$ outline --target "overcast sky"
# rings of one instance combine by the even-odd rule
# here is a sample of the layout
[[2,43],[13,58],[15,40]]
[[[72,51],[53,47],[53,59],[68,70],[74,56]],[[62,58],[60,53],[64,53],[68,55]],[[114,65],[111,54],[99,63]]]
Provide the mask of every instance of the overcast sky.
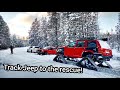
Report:
[[[28,30],[30,30],[31,24],[36,17],[46,16],[48,14],[45,12],[0,12],[0,14],[8,25],[10,29],[10,33],[13,34],[15,34],[21,36],[28,36]],[[101,32],[106,32],[111,30],[111,29],[115,30],[115,27],[118,21],[118,12],[99,12],[99,17],[98,21]]]

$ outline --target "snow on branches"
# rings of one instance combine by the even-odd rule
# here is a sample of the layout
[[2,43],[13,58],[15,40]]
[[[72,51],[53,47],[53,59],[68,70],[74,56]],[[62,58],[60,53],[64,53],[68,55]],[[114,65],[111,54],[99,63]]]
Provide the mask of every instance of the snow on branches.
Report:
[[39,18],[39,21],[38,18],[36,18],[32,25],[32,26],[29,32],[29,41],[30,45],[35,45],[41,46],[41,47],[50,45],[51,46],[59,46],[69,44],[67,43],[71,40],[74,40],[79,39],[85,37],[93,37],[98,38],[99,31],[98,22],[98,13],[96,12],[48,12],[48,16],[46,17]]
[[5,49],[9,47],[10,45],[10,37],[9,28],[7,24],[3,19],[1,15],[0,16],[0,49]]

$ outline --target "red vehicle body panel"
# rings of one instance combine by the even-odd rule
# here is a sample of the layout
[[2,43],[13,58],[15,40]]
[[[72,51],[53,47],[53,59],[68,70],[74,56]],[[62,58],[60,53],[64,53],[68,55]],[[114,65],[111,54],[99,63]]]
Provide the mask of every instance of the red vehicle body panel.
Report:
[[47,50],[47,53],[50,54],[57,54],[56,50]]
[[[98,53],[100,53],[104,56],[112,56],[112,50],[104,48],[103,49],[97,40],[98,46]],[[110,53],[105,53],[106,51]]]
[[[111,56],[112,55],[112,51],[108,49],[102,48],[99,50],[99,54],[100,53],[104,56]],[[105,51],[109,52],[110,53],[105,53]]]
[[42,52],[46,52],[48,54],[54,54],[52,55],[56,54],[57,54],[57,53],[56,49],[51,49],[53,50],[47,49],[42,49]]

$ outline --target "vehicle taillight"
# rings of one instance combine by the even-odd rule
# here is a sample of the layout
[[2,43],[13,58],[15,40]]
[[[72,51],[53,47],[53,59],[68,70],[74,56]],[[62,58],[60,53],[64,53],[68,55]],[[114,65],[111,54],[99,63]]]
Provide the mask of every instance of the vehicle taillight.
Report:
[[108,54],[111,52],[109,50],[105,50],[105,53]]

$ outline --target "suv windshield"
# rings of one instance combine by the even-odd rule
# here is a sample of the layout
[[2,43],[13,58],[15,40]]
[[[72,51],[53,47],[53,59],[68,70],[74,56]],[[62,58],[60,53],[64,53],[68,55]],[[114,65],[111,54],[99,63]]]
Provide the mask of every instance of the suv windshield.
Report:
[[76,44],[76,42],[70,42],[68,46],[70,47],[74,47]]

